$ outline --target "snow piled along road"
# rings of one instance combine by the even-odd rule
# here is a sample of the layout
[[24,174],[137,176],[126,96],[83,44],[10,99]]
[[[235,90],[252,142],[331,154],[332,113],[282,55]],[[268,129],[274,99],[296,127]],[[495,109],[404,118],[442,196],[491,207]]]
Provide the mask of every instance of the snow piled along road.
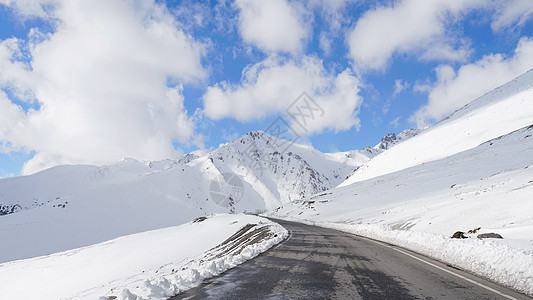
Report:
[[[279,208],[271,214],[276,217],[310,222],[317,225],[338,229],[398,245],[435,258],[533,296],[533,198],[533,126],[529,126],[504,136],[490,141],[475,148],[446,158],[346,186]],[[480,240],[476,238],[458,240],[449,238],[456,231],[467,231],[480,227],[479,233],[497,232],[505,239]]]
[[204,278],[215,276],[267,250],[287,237],[288,233],[283,227],[266,219],[254,216],[240,214],[236,215],[216,215],[206,218],[199,218],[187,224],[130,235],[94,245],[39,257],[9,262],[0,264],[0,281],[2,285],[0,292],[0,299],[99,299],[115,299],[144,299],[166,299],[182,291],[200,284]]

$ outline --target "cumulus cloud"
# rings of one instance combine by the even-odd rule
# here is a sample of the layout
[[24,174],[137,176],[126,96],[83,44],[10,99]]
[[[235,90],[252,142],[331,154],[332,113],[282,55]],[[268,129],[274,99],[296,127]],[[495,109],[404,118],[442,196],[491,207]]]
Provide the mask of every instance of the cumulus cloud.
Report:
[[485,56],[481,59],[473,63],[461,66],[456,72],[450,65],[442,65],[435,69],[437,77],[436,82],[429,89],[428,103],[419,109],[411,118],[411,122],[416,122],[417,126],[422,127],[439,120],[471,101],[479,97],[493,89],[511,80],[532,68],[533,68],[533,39],[523,37],[519,42],[515,50],[514,55],[510,57],[500,54],[493,54]]
[[446,0],[400,0],[389,6],[378,6],[374,9],[367,11],[357,22],[353,30],[349,33],[347,41],[350,49],[350,55],[357,69],[365,69],[384,70],[393,54],[403,54],[418,53],[421,59],[433,60],[437,59],[459,61],[465,61],[470,53],[466,43],[447,34],[446,28],[450,20],[458,20],[462,14],[483,4],[483,1],[471,0],[450,1]]
[[512,0],[508,1],[496,1],[496,12],[494,16],[491,24],[491,28],[495,31],[501,30],[510,26],[521,26],[525,24],[527,20],[533,17],[533,6],[531,0]]
[[[25,148],[36,152],[35,157],[24,165],[23,174],[31,173],[59,163],[108,163],[129,156],[141,159],[159,159],[176,155],[175,142],[189,143],[194,131],[194,125],[183,104],[182,83],[196,82],[205,78],[206,73],[201,63],[203,46],[179,30],[176,21],[165,8],[151,1],[64,0],[45,3],[47,15],[53,15],[53,19],[46,19],[55,24],[54,32],[37,40],[29,38],[25,41],[4,40],[0,46],[0,70],[14,70],[9,76],[0,76],[0,86],[25,93],[29,90],[38,103],[40,108],[23,111],[4,95],[0,95],[0,143],[9,144],[13,148]],[[8,1],[18,12],[43,16],[37,8],[25,10],[25,1]],[[30,53],[29,62],[16,58],[20,44],[25,42]]]
[[459,0],[455,1],[441,0],[401,0],[392,2],[387,6],[379,5],[368,11],[357,21],[355,26],[346,38],[349,48],[349,54],[357,70],[384,70],[395,55],[417,55],[418,59],[428,61],[443,61],[466,62],[472,51],[468,39],[462,38],[451,27],[454,23],[459,22],[470,12],[476,10],[484,10],[491,13],[491,27],[493,31],[499,31],[506,28],[524,26],[533,16],[533,7],[530,0],[510,0],[506,1],[492,0],[487,1],[479,0]]
[[247,121],[264,117],[274,113],[282,113],[304,92],[308,93],[324,111],[323,115],[315,118],[305,126],[306,133],[310,134],[327,129],[338,131],[360,126],[357,115],[361,99],[358,94],[360,82],[348,69],[336,75],[327,72],[319,59],[312,57],[304,57],[298,61],[275,58],[271,57],[246,69],[240,84],[232,84],[225,82],[209,87],[203,98],[206,117],[214,119],[231,117],[241,121]]
[[235,4],[239,11],[239,32],[245,41],[268,53],[277,52],[297,53],[302,52],[303,44],[309,36],[310,28],[305,16],[305,9],[296,3],[292,3],[285,0],[253,1],[255,0],[236,0]]

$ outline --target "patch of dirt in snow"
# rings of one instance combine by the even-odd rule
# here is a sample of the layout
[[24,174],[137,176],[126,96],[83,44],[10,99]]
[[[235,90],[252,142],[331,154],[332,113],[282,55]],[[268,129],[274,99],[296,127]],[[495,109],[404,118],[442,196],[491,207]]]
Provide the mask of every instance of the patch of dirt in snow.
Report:
[[248,224],[243,227],[237,232],[219,245],[214,248],[210,250],[217,254],[214,258],[219,258],[229,254],[233,255],[237,255],[241,253],[243,249],[250,245],[257,244],[277,236],[278,235],[269,230],[269,226],[262,226],[260,227],[256,224]]

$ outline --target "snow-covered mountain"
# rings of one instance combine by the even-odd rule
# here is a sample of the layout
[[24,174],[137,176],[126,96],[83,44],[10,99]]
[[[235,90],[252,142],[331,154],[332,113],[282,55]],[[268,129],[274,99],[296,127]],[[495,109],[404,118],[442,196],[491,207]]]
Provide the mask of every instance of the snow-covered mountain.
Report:
[[439,160],[434,161],[330,190],[324,193],[290,203],[276,210],[275,215],[303,218],[302,219],[385,225],[396,229],[426,231],[446,235],[450,235],[457,230],[481,227],[485,230],[494,230],[524,247],[533,249],[533,219],[530,214],[533,210],[533,201],[531,197],[533,190],[533,124],[490,140],[476,147]]
[[417,135],[422,132],[428,128],[424,128],[416,129],[412,128],[403,131],[397,135],[393,133],[390,133],[386,135],[381,139],[380,143],[373,147],[375,149],[387,150],[396,145],[400,143]]
[[[377,145],[373,147],[367,147],[362,150],[354,150],[346,152],[331,153],[329,155],[333,156],[337,159],[342,161],[343,157],[348,159],[348,165],[352,160],[353,162],[352,158],[357,157],[363,155],[364,159],[360,159],[354,160],[358,163],[353,165],[353,169],[348,176],[345,177],[345,180],[352,176],[358,170],[360,166],[363,166],[365,161],[367,162],[374,157],[398,144],[411,138],[424,131],[426,128],[417,129],[411,128],[401,132],[397,135],[393,133],[389,133],[383,137]],[[343,184],[342,182],[335,185],[335,186]]]
[[[0,261],[36,256],[93,244],[128,234],[182,224],[207,213],[240,212],[272,209],[293,200],[308,197],[335,187],[357,168],[385,150],[381,148],[369,148],[344,152],[323,154],[309,146],[295,144],[279,139],[260,131],[253,131],[205,155],[188,154],[177,159],[151,162],[142,162],[129,158],[108,166],[70,165],[56,167],[31,175],[0,180],[0,227],[9,229],[0,231],[0,239],[4,244],[0,257]],[[236,180],[240,186],[233,186],[229,179]]]
[[140,195],[145,198],[154,190],[166,190],[168,194],[178,198],[186,198],[189,206],[200,210],[204,209],[213,210],[202,201],[209,197],[209,183],[217,176],[223,174],[235,174],[243,180],[245,189],[251,189],[256,192],[247,193],[248,203],[254,199],[261,199],[265,204],[253,203],[235,208],[241,211],[248,209],[267,209],[294,199],[299,199],[331,188],[343,181],[350,172],[384,150],[384,146],[336,153],[322,153],[309,146],[294,144],[274,137],[262,131],[252,131],[202,157],[195,154],[187,154],[174,160],[155,161],[144,163],[131,158],[126,158],[114,165],[100,166],[79,165],[75,166],[58,166],[33,175],[4,179],[0,180],[0,215],[8,214],[43,206],[62,207],[68,205],[68,199],[81,195],[87,195],[98,190],[130,190],[129,185],[148,185]]
[[[434,126],[376,156],[361,167],[341,185],[324,193],[284,205],[269,213],[275,217],[293,219],[347,231],[407,248],[485,277],[533,296],[533,200],[531,196],[533,192],[533,74],[532,70],[468,104]],[[471,239],[459,240],[450,238],[455,231],[474,231]],[[499,233],[503,238],[489,241],[476,238],[477,233]]]
[[235,141],[224,145],[212,152],[207,156],[221,173],[235,173],[260,193],[266,204],[267,209],[275,208],[279,204],[286,203],[292,200],[304,198],[334,187],[343,181],[355,168],[368,161],[382,151],[371,149],[367,149],[331,154],[325,154],[309,146],[301,145],[277,138],[261,131],[254,131],[246,134]]
[[361,181],[446,157],[475,147],[489,140],[526,126],[533,124],[533,69],[508,83],[490,92],[466,105],[439,123],[376,157],[362,166],[340,186],[345,186],[355,182]]

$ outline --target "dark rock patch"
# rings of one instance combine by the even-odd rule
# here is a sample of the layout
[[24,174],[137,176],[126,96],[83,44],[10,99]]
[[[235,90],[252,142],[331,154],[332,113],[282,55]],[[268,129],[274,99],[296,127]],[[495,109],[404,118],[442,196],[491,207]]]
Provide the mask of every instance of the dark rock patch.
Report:
[[462,239],[467,238],[464,234],[464,232],[460,231],[458,231],[454,233],[451,238]]
[[484,234],[480,234],[476,237],[480,239],[487,238],[494,238],[503,239],[503,238],[500,234],[494,233],[482,233]]

